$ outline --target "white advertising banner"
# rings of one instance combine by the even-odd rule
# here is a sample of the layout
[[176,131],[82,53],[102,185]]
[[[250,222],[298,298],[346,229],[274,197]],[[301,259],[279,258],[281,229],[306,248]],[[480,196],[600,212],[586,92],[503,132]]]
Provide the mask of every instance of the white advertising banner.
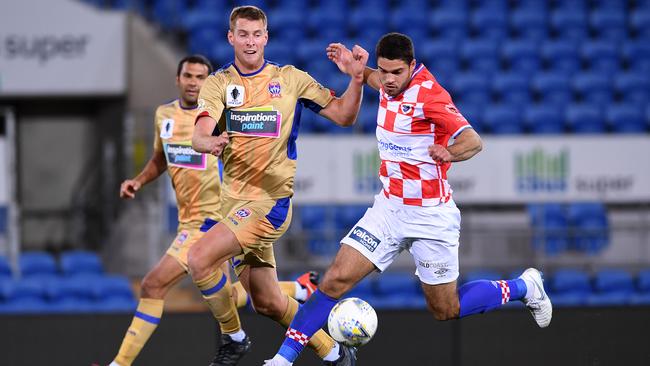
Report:
[[[650,202],[650,136],[603,135],[596,137],[575,136],[547,137],[484,137],[484,150],[471,160],[453,164],[448,174],[456,202],[475,204],[505,204],[550,201],[599,201],[624,203],[629,202]],[[298,168],[294,201],[298,203],[369,203],[381,187],[378,177],[379,161],[375,137],[371,136],[301,136],[298,140]]]
[[77,95],[84,94],[107,95],[122,94],[126,89],[126,17],[124,13],[101,11],[80,1],[70,0],[21,0],[8,2],[2,5],[0,27],[0,96],[22,96]]

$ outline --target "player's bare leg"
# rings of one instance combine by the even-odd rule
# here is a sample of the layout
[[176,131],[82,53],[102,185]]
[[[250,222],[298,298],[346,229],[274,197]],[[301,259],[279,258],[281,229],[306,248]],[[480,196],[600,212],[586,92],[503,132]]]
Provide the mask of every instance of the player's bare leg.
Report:
[[431,285],[425,283],[421,283],[429,311],[432,313],[437,320],[448,320],[457,318],[459,316],[460,306],[457,290],[457,282],[455,281],[450,283]]
[[154,268],[146,274],[141,284],[140,299],[136,312],[131,324],[128,329],[120,347],[117,355],[111,365],[130,366],[142,349],[156,328],[160,320],[163,310],[164,302],[164,298],[170,289],[181,279],[186,275],[186,272],[177,260],[169,255],[165,254]]
[[345,244],[342,244],[333,262],[325,274],[322,282],[318,290],[333,298],[340,298],[359,282],[369,274],[375,270],[375,265],[359,252],[355,249]]

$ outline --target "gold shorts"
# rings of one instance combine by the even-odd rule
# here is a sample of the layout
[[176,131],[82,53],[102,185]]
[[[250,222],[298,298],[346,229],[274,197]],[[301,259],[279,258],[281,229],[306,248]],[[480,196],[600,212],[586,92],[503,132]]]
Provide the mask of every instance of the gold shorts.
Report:
[[246,265],[253,267],[275,267],[275,260],[272,246],[287,230],[291,222],[292,210],[291,200],[287,197],[275,200],[246,201],[230,200],[223,205],[223,212],[228,212],[222,221],[236,236],[243,250],[243,254],[233,257],[231,265],[238,276]]
[[202,225],[180,225],[178,228],[177,235],[166,252],[167,254],[176,259],[185,271],[189,273],[188,260],[188,253],[192,245],[198,241],[209,229],[218,222],[207,218]]

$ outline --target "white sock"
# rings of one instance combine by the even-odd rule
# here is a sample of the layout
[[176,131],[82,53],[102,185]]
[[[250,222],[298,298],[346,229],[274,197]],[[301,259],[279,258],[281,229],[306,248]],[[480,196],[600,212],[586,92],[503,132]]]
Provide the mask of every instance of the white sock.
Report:
[[295,286],[296,286],[295,295],[295,299],[299,301],[304,301],[307,299],[308,293],[307,289],[303,287],[298,282],[294,282]]
[[290,366],[294,364],[290,362],[279,354],[276,354],[272,359],[271,361],[278,361],[273,365],[280,366]]
[[234,333],[227,333],[227,334],[233,341],[238,342],[242,342],[244,339],[246,335],[246,333],[242,330],[244,329],[240,329],[240,330]]
[[325,361],[336,361],[340,357],[339,352],[340,348],[339,343],[335,343],[333,348],[332,349],[323,359]]
[[121,365],[117,364],[114,360],[111,364],[108,365],[111,366],[119,366]]

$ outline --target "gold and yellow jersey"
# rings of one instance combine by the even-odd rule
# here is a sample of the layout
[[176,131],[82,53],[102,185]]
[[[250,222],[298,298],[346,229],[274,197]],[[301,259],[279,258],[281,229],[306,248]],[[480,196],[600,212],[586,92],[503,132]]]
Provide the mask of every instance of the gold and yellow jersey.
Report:
[[224,173],[223,184],[225,197],[241,200],[254,200],[277,199],[292,196],[297,156],[296,146],[301,112],[304,107],[311,109],[317,113],[333,99],[332,93],[317,82],[306,73],[290,65],[282,66],[266,61],[257,72],[246,74],[240,72],[234,63],[228,64],[208,77],[201,90],[199,100],[199,116],[209,116],[218,121],[218,131],[228,131],[230,140],[223,153]]
[[155,115],[155,131],[154,148],[155,152],[163,152],[167,161],[167,169],[176,195],[178,211],[179,227],[195,226],[222,219],[220,200],[221,187],[218,158],[210,154],[199,153],[193,150],[191,144],[195,119],[199,108],[186,109],[181,106],[178,99],[157,108]]

